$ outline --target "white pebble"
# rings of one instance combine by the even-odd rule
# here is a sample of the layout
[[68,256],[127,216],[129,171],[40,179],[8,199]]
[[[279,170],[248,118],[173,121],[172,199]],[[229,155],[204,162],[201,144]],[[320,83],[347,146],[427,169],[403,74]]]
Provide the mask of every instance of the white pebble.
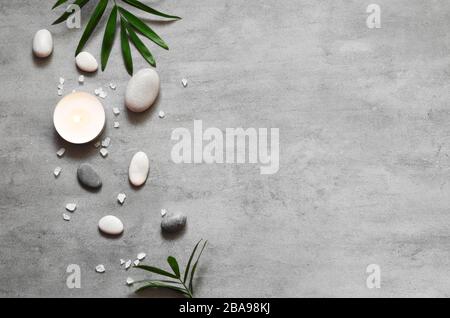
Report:
[[70,219],[70,216],[64,213],[63,214],[63,219],[66,221],[70,221],[71,217]]
[[167,211],[166,209],[161,209],[161,216],[164,217],[166,215]]
[[115,116],[116,114],[116,116],[120,114],[120,112],[119,108],[115,107],[113,107],[113,112]]
[[53,40],[52,35],[48,30],[44,29],[37,31],[33,39],[33,43],[32,48],[34,55],[40,58],[45,58],[52,54],[53,48]]
[[129,170],[129,179],[131,183],[135,186],[140,186],[145,183],[148,176],[149,170],[149,160],[147,156],[143,151],[138,151],[133,157],[130,163]]
[[129,260],[125,263],[125,268],[127,271],[130,267],[132,262],[133,261]]
[[146,257],[146,254],[142,252],[137,255],[137,259],[141,261]]
[[110,235],[117,235],[122,233],[124,229],[123,223],[120,219],[116,217],[111,215],[107,215],[100,219],[98,225],[99,229],[103,232]]
[[159,117],[162,118],[166,117],[165,116],[165,112],[164,111],[160,111],[159,113]]
[[102,142],[102,146],[106,148],[107,147],[111,144],[110,143],[111,139],[108,137],[106,137]]
[[111,83],[110,82],[109,87],[113,90],[115,90],[117,86],[115,85],[117,84]]
[[123,266],[121,265],[125,264],[125,260],[124,259],[120,259],[120,265]]
[[139,260],[136,260],[133,262],[134,266],[138,266],[140,262]]
[[68,203],[66,206],[66,210],[70,212],[74,212],[76,210],[77,206],[75,203]]
[[58,177],[62,170],[62,169],[61,167],[57,167],[53,170],[55,171],[53,172],[55,177]]
[[188,81],[187,83],[187,79],[184,78],[181,80],[183,87],[187,87]]
[[154,69],[146,68],[139,71],[131,77],[127,85],[125,95],[125,104],[128,109],[134,112],[142,112],[146,110],[153,104],[157,97],[159,93],[160,85],[160,79],[158,73]]
[[99,273],[104,273],[105,271],[105,266],[102,264],[98,265],[97,265],[95,269],[96,272]]
[[119,128],[120,127],[120,123],[116,121],[115,123],[114,121],[114,128]]
[[100,151],[101,156],[104,158],[108,156],[108,150],[105,148],[101,148]]
[[56,153],[58,157],[62,157],[65,153],[66,149],[64,148],[60,148]]
[[123,193],[119,193],[117,197],[118,202],[121,204],[123,204],[126,198],[126,194]]
[[78,79],[78,81],[81,85],[82,82],[83,84],[85,79],[84,75],[80,75]]
[[126,284],[128,285],[132,285],[134,283],[134,279],[130,277],[129,276],[126,280]]
[[83,71],[88,72],[95,72],[98,68],[98,63],[94,56],[91,54],[87,52],[80,52],[76,57],[75,61],[78,68]]

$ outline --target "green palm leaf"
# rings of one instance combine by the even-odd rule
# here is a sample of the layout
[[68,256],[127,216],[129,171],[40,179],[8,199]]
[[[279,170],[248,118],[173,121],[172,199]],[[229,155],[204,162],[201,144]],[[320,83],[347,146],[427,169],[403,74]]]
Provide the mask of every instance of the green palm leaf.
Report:
[[194,292],[193,289],[193,280],[196,269],[200,258],[204,249],[207,244],[208,241],[205,241],[202,248],[192,269],[192,271],[190,279],[189,288],[192,294]]
[[180,17],[166,14],[156,10],[152,8],[137,0],[122,0],[126,3],[139,9],[154,15],[160,16],[165,18],[176,19],[181,19]]
[[145,45],[139,38],[132,28],[128,26],[127,28],[130,39],[136,48],[147,62],[151,65],[155,67],[156,63],[151,53]]
[[101,54],[101,61],[102,71],[104,71],[108,61],[112,47],[114,42],[116,30],[117,14],[117,6],[114,6],[112,10],[106,26],[105,29],[102,45]]
[[59,6],[63,4],[69,0],[59,0],[53,5],[52,9],[54,9]]
[[167,260],[167,261],[175,274],[178,277],[176,278],[180,278],[180,274],[179,267],[177,260],[172,256],[169,256]]
[[128,11],[122,8],[119,8],[119,10],[122,15],[135,29],[141,33],[146,37],[161,47],[167,50],[169,49],[166,43],[148,26],[137,17]]
[[135,291],[138,292],[150,288],[164,288],[176,291],[188,296],[190,296],[188,292],[182,288],[178,287],[168,284],[157,281],[153,281],[146,283]]
[[84,32],[81,38],[77,48],[76,51],[75,56],[79,54],[83,48],[89,38],[98,24],[107,6],[108,2],[108,0],[100,0],[91,17],[87,24]]
[[183,280],[183,283],[185,283],[187,279],[190,268],[191,262],[196,251],[198,247],[198,246],[202,240],[200,240],[195,246],[191,254],[186,267]]
[[[58,24],[63,22],[73,13],[69,12],[64,12],[59,18],[52,23],[52,25]],[[77,0],[72,4],[77,5],[81,8],[89,2],[89,0]]]
[[165,276],[176,279],[178,278],[177,276],[171,273],[164,270],[160,269],[156,267],[145,265],[139,265],[134,267],[137,268],[152,272],[160,275]]
[[132,59],[131,52],[128,40],[128,35],[126,27],[126,22],[125,20],[121,18],[121,44],[123,60],[128,73],[133,76],[133,64]]

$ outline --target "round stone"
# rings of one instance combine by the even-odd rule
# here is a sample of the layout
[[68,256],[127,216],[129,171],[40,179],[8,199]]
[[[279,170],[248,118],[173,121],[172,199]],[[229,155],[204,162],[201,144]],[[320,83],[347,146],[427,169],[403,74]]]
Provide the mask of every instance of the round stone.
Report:
[[154,70],[150,68],[146,68],[137,72],[129,81],[126,89],[125,96],[125,104],[130,111],[137,112],[142,112],[146,110],[153,104],[157,97],[159,93],[160,85],[160,81],[158,73]]
[[107,215],[100,219],[98,225],[99,229],[104,233],[111,235],[118,235],[122,233],[124,229],[123,223],[120,219],[116,217],[111,215]]
[[149,170],[149,160],[147,156],[143,151],[138,151],[133,157],[130,163],[129,170],[129,179],[131,183],[135,186],[140,186],[145,183],[148,176]]
[[81,164],[77,170],[77,176],[80,183],[84,186],[90,188],[98,188],[102,186],[102,181],[100,177],[91,165],[87,164]]
[[42,29],[38,31],[37,31],[33,39],[33,47],[32,45],[33,52],[35,56],[41,58],[45,58],[52,54],[53,48],[53,41],[51,33],[47,30],[46,29]]
[[169,232],[175,232],[179,231],[184,228],[187,220],[187,216],[182,213],[171,213],[169,212],[162,218],[161,225],[162,230]]
[[76,57],[75,61],[78,68],[83,71],[88,72],[95,72],[98,68],[98,63],[94,56],[93,55],[89,53],[84,51],[85,52],[80,52]]

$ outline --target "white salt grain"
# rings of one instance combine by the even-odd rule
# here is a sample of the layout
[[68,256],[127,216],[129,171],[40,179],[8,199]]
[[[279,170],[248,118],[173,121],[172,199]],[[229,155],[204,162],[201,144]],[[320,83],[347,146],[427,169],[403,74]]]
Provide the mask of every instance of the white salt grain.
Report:
[[164,217],[166,215],[167,211],[166,209],[161,209],[161,216]]
[[62,168],[60,167],[56,167],[54,170],[54,176],[57,177],[58,177],[62,170]]
[[68,203],[66,206],[66,210],[70,212],[74,212],[76,210],[77,206],[75,203]]
[[113,112],[115,116],[116,114],[116,116],[120,114],[120,112],[119,108],[115,107],[113,107]]
[[121,259],[120,260],[120,265],[123,266],[121,265],[125,264],[125,260]]
[[164,111],[160,111],[159,113],[159,117],[162,118],[166,117],[165,116],[165,112]]
[[80,75],[78,79],[78,81],[81,85],[82,82],[83,84],[85,79],[84,75]]
[[98,141],[94,143],[94,147],[97,148],[99,148],[101,146],[101,142],[99,141]]
[[63,214],[63,219],[66,221],[70,221],[70,216],[64,213]]
[[126,198],[126,194],[123,193],[119,193],[117,197],[118,202],[121,204],[123,204]]
[[133,262],[134,266],[138,266],[140,262],[139,260],[136,260]]
[[108,154],[108,150],[105,148],[101,148],[100,150],[100,154],[103,155],[101,156],[105,158]]
[[94,93],[97,97],[100,93],[100,90],[99,89],[96,89],[95,88]]
[[129,276],[126,280],[126,284],[128,285],[132,285],[134,283],[134,279],[130,277]]
[[64,154],[66,150],[65,148],[60,148],[56,153],[58,157],[62,157]]
[[105,271],[105,266],[101,264],[99,265],[97,265],[95,269],[96,272],[100,273],[104,273]]
[[115,85],[117,84],[111,83],[110,82],[109,87],[113,90],[115,90],[117,86]]
[[62,90],[58,89],[57,94],[58,96],[62,96],[63,93]]
[[102,146],[106,148],[107,147],[110,145],[111,139],[108,137],[107,137],[102,141],[101,145],[102,143]]
[[114,128],[119,128],[120,127],[120,123],[116,121],[115,123],[114,121]]
[[146,257],[146,254],[142,252],[137,255],[137,259],[141,261]]
[[188,81],[187,83],[187,79],[183,78],[182,81],[181,80],[183,86],[186,87],[187,87]]
[[58,84],[57,88],[59,89],[57,90],[63,90],[64,86],[63,84]]
[[60,77],[59,80],[59,82],[62,86],[64,84],[65,80],[64,78]]
[[131,265],[132,261],[130,260],[128,260],[125,264],[125,269],[129,269]]
[[107,97],[107,93],[102,90],[101,92],[100,90],[99,96],[103,99],[105,99]]

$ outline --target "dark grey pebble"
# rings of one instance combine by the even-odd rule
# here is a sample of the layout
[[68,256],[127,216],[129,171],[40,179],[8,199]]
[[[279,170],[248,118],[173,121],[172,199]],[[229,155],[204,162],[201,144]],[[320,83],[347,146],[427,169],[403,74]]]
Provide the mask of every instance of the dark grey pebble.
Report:
[[169,212],[162,218],[161,225],[162,230],[169,232],[175,232],[179,231],[184,228],[185,224],[186,224],[187,216],[182,213],[173,213]]
[[102,186],[102,181],[100,177],[97,173],[93,168],[93,167],[88,164],[81,164],[77,171],[77,176],[80,183],[85,186],[89,188],[98,188]]

